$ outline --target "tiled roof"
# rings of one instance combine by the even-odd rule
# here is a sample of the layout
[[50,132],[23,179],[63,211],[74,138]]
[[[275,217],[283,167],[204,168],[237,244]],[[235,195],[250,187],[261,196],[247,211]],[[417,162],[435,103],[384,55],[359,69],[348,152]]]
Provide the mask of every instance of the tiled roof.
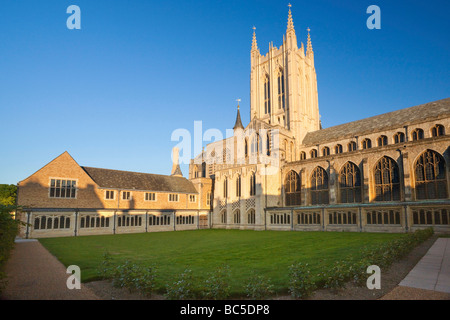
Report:
[[307,146],[320,144],[341,139],[350,138],[378,131],[387,130],[404,126],[419,122],[450,115],[450,98],[444,99],[416,106],[387,113],[344,124],[308,133],[303,140],[303,145]]
[[81,167],[100,187],[105,188],[136,190],[143,190],[165,192],[197,193],[195,188],[191,181],[183,177],[143,173],[107,169],[87,167]]

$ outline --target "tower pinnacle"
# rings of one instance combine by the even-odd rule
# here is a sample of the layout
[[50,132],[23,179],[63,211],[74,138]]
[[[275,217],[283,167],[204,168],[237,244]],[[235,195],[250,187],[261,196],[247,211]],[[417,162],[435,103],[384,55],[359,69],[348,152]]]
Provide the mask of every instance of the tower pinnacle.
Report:
[[310,55],[313,54],[312,44],[311,41],[310,33],[310,29],[308,26],[307,31],[308,31],[307,42],[307,48],[306,55]]
[[292,20],[291,6],[292,6],[289,2],[288,7],[289,7],[288,18],[287,31],[294,30],[293,19]]
[[255,32],[256,28],[257,27],[253,26],[253,32],[252,47],[252,51],[256,51],[258,50],[256,37],[256,33]]
[[237,110],[237,114],[235,124],[233,128],[234,130],[239,129],[244,129],[244,128],[242,124],[240,113],[240,109],[239,102],[242,100],[240,99],[235,100],[238,102]]

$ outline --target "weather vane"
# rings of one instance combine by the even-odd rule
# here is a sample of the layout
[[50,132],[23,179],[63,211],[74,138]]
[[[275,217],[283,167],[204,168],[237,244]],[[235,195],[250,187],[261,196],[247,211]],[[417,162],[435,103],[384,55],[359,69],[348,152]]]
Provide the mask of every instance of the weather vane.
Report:
[[241,100],[241,99],[240,100],[239,98],[235,100],[238,102],[238,110],[239,108],[239,104]]

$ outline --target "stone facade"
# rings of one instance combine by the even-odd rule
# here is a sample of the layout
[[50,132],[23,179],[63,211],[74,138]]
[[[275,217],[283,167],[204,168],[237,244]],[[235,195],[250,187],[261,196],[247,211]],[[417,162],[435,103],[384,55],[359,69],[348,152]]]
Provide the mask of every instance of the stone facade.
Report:
[[[19,215],[21,220],[29,224],[21,231],[22,235],[29,238],[82,235],[161,231],[183,230],[209,227],[209,212],[210,206],[206,204],[204,188],[201,183],[194,183],[180,176],[166,176],[84,167],[79,166],[68,153],[64,153],[18,184],[18,203],[23,209]],[[208,181],[202,183],[208,185]]]
[[291,11],[289,10],[287,32],[279,49],[269,44],[269,53],[260,55],[254,31],[251,51],[250,90],[250,123],[244,128],[241,122],[239,105],[233,137],[207,145],[205,150],[191,161],[190,178],[199,176],[211,179],[213,188],[213,227],[264,230],[291,230],[393,232],[403,232],[430,226],[439,232],[450,232],[449,170],[450,152],[450,138],[448,134],[450,125],[450,99],[441,100],[380,115],[325,129],[321,127],[318,104],[317,84],[311,38],[308,30],[306,53],[303,44],[298,48]]

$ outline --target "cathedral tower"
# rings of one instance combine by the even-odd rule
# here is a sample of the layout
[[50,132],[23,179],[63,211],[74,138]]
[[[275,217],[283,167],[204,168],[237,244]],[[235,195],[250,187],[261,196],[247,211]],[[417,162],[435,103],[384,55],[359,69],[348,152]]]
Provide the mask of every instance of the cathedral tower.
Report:
[[283,37],[283,44],[278,48],[269,43],[269,52],[265,55],[261,55],[257,44],[255,26],[253,30],[253,34],[251,54],[251,78],[250,82],[251,120],[256,118],[269,124],[284,127],[292,133],[296,141],[296,147],[299,147],[306,133],[320,129],[320,119],[318,105],[318,98],[316,74],[314,64],[314,57],[309,30],[308,33],[306,53],[303,44],[299,49],[290,6],[289,6],[287,28],[286,33]]

